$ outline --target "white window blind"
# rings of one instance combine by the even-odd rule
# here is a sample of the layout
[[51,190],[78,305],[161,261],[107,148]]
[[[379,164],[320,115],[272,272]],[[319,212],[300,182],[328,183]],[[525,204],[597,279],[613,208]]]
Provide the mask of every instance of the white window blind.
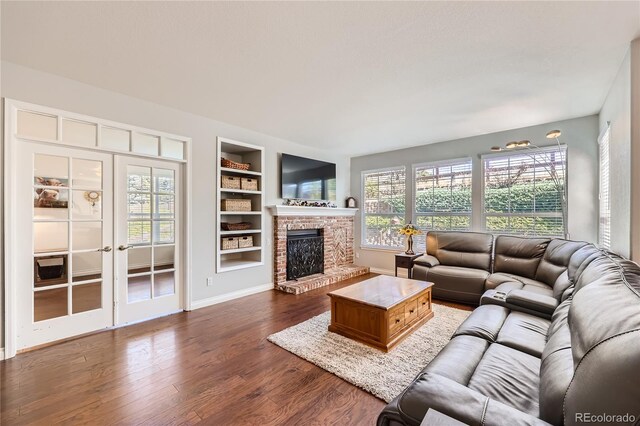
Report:
[[[472,200],[472,162],[470,158],[435,163],[416,165],[414,169],[415,195],[415,225],[425,233],[430,230],[454,230],[459,231],[470,230],[471,226]],[[418,249],[424,250],[425,237],[420,237],[416,239]]]
[[563,217],[564,195],[566,183],[566,151],[564,147],[555,147],[551,148],[519,150],[508,154],[488,155],[483,158],[484,188],[483,199],[484,207],[483,212],[486,231],[500,234],[563,237],[565,225]]
[[362,172],[363,197],[364,201],[362,223],[362,245],[370,247],[395,248],[404,247],[404,237],[398,234],[399,228],[405,224],[405,167],[399,167],[390,169]]
[[611,208],[610,203],[610,182],[609,178],[610,172],[610,157],[609,152],[610,128],[607,128],[599,140],[599,245],[604,248],[610,249]]

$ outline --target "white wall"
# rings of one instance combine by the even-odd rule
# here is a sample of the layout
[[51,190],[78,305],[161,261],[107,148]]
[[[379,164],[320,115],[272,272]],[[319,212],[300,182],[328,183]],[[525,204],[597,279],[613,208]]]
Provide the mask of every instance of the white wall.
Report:
[[[1,62],[0,96],[101,118],[185,136],[192,138],[193,204],[192,218],[193,234],[191,239],[193,300],[200,301],[260,285],[268,284],[273,281],[272,252],[272,220],[266,211],[264,237],[267,241],[264,266],[215,275],[215,196],[216,136],[222,136],[265,147],[266,172],[264,177],[265,201],[266,205],[279,203],[278,153],[283,152],[337,163],[337,202],[342,204],[349,185],[349,159],[329,151],[313,148],[149,102],[6,62]],[[206,287],[206,277],[214,277],[214,286]],[[188,68],[185,73],[188,77]]]
[[628,257],[630,253],[631,183],[630,179],[631,157],[631,82],[630,53],[627,53],[608,94],[599,115],[599,128],[602,133],[609,122],[611,127],[610,134],[610,190],[611,212],[611,249],[616,252]]
[[[365,156],[351,158],[351,194],[361,201],[361,171],[404,165],[408,173],[407,182],[406,207],[413,204],[412,185],[409,183],[413,164],[459,158],[471,157],[473,170],[473,209],[472,226],[474,230],[482,231],[481,199],[481,155],[489,153],[492,146],[503,146],[509,141],[526,139],[539,146],[543,146],[555,143],[546,139],[545,135],[549,130],[559,129],[563,132],[560,141],[568,146],[568,205],[569,211],[568,224],[571,239],[594,242],[597,238],[598,210],[598,148],[597,144],[598,128],[598,115],[591,116],[472,137]],[[360,248],[361,238],[361,215],[357,215],[354,241],[356,258],[356,263],[380,270],[391,271],[394,265],[393,251]],[[411,209],[407,208],[406,221],[411,220]]]

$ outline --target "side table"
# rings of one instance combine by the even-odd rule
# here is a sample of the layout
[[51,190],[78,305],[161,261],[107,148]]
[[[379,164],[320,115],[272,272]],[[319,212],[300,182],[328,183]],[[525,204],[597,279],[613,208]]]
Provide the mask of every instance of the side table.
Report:
[[406,268],[408,271],[408,278],[412,280],[412,275],[413,261],[417,258],[423,255],[423,253],[418,253],[411,255],[406,254],[403,252],[395,254],[395,275],[397,278],[398,272],[398,268]]

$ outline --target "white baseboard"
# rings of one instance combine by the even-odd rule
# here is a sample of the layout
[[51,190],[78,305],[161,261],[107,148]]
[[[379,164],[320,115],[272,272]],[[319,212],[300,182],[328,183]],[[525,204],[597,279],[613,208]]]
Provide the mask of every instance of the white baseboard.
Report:
[[[391,276],[395,276],[395,272],[393,270],[389,270],[380,268],[370,267],[370,272],[378,274]],[[401,267],[398,271],[398,276],[400,277],[404,277],[404,278],[408,277],[407,272],[407,270]]]
[[273,283],[269,283],[248,288],[201,300],[191,302],[191,310],[194,310],[217,304],[265,291],[274,289]]
[[4,360],[5,358],[5,352],[4,348],[0,348],[0,361]]

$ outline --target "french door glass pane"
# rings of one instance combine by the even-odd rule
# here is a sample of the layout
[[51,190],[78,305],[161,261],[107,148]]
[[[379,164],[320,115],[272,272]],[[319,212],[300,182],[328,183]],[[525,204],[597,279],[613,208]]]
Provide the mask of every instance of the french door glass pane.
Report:
[[103,162],[83,159],[72,159],[72,186],[78,188],[96,190],[102,189],[102,163]]
[[127,167],[128,172],[127,189],[128,191],[147,192],[151,192],[151,168],[147,167],[137,166],[133,166],[131,165]]
[[52,187],[69,187],[69,161],[67,157],[54,156],[42,154],[35,154],[34,159],[34,184],[37,185]]
[[53,289],[34,292],[34,321],[36,322],[68,315],[68,287]]
[[170,272],[160,273],[154,275],[154,298],[174,294],[175,281],[174,278],[174,271]]
[[73,222],[72,227],[72,241],[74,250],[79,250],[98,249],[102,247],[102,222]]
[[72,190],[72,219],[79,220],[84,220],[91,219],[100,220],[102,217],[102,193],[99,191],[94,191]]
[[57,252],[68,250],[69,245],[68,238],[68,222],[36,222],[33,224],[34,228],[34,253]]
[[41,220],[53,219],[54,220],[64,220],[68,219],[69,211],[68,207],[69,199],[69,193],[68,189],[50,188],[34,187],[33,197],[34,197],[33,205],[34,209],[34,219]]
[[175,254],[175,247],[171,245],[172,246],[158,246],[154,247],[154,270],[156,271],[175,268],[174,258]]
[[157,193],[175,193],[175,183],[174,172],[173,170],[154,168],[154,187],[153,191]]
[[151,219],[151,194],[137,193],[128,193],[128,218],[134,220],[147,219]]
[[174,195],[154,195],[154,219],[173,219],[175,212],[175,199]]
[[127,254],[128,258],[128,273],[133,274],[142,273],[151,271],[151,247],[142,247],[138,248],[133,248],[129,249]]
[[95,252],[74,253],[72,256],[72,281],[76,282],[100,279],[102,278],[102,252],[95,251]]
[[128,224],[128,244],[147,244],[151,242],[151,221],[129,221]]
[[143,275],[145,276],[128,277],[128,301],[129,303],[152,299],[151,298],[151,275]]
[[102,308],[102,283],[100,282],[78,285],[72,287],[72,313],[74,314]]
[[153,238],[154,244],[173,243],[174,241],[174,221],[154,221],[154,233]]

